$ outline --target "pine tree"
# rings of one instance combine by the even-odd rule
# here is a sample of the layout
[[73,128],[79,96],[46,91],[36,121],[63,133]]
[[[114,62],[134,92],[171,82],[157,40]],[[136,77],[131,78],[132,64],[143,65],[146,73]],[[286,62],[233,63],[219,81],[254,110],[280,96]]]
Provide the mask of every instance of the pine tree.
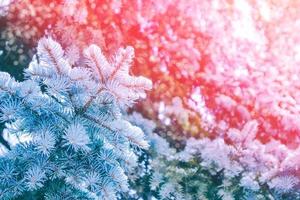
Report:
[[65,57],[62,47],[51,38],[44,38],[39,41],[36,55],[25,72],[26,81],[18,82],[4,72],[0,72],[0,119],[5,125],[5,131],[10,135],[15,135],[19,138],[23,136],[30,138],[28,142],[21,142],[0,158],[0,199],[116,199],[118,194],[129,190],[127,174],[135,167],[137,158],[134,151],[148,147],[141,129],[132,125],[121,116],[121,109],[130,105],[145,94],[145,90],[151,89],[152,85],[148,79],[141,77],[134,77],[129,74],[129,68],[134,55],[133,48],[129,47],[119,49],[114,58],[108,61],[98,46],[92,45],[84,50],[84,62],[77,66],[71,66]]
[[131,183],[138,193],[146,199],[150,199],[149,196],[158,199],[183,199],[187,200],[200,199],[222,199],[226,200],[241,199],[300,199],[298,188],[300,183],[299,176],[298,160],[299,155],[298,150],[292,150],[281,144],[277,141],[273,141],[266,144],[259,142],[256,137],[259,124],[255,120],[247,122],[241,130],[235,129],[231,129],[222,136],[213,139],[205,138],[200,139],[190,138],[186,143],[184,150],[175,149],[171,146],[169,141],[155,133],[156,129],[156,125],[153,121],[146,119],[139,113],[133,112],[127,119],[135,125],[141,127],[150,143],[150,148],[141,155],[142,158],[140,164],[142,169],[144,169],[144,176]]
[[167,140],[155,133],[156,128],[156,124],[152,121],[143,117],[140,113],[134,112],[128,116],[128,120],[137,126],[141,127],[150,143],[150,148],[141,155],[142,159],[140,164],[144,175],[130,184],[137,190],[139,195],[145,199],[176,199],[192,200],[195,199],[214,199],[214,194],[208,194],[218,191],[216,181],[216,177],[212,176],[207,170],[203,170],[201,164],[197,161],[197,157],[183,151],[178,153],[176,149],[172,148]]

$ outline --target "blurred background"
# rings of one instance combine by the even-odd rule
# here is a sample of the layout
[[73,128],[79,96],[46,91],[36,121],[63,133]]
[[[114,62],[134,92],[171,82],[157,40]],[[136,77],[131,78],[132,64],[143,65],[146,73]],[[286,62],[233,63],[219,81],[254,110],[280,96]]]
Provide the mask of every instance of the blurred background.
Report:
[[[140,117],[138,113],[156,125],[149,123],[149,132],[154,132],[166,140],[174,150],[173,154],[185,148],[188,140],[197,150],[210,154],[206,159],[222,160],[224,151],[229,151],[226,145],[235,145],[236,141],[227,133],[237,131],[247,139],[247,133],[254,142],[247,146],[245,160],[250,160],[259,157],[267,166],[273,165],[273,159],[280,163],[286,155],[289,164],[288,170],[292,171],[290,165],[294,166],[292,175],[299,175],[300,160],[295,157],[299,155],[300,129],[300,67],[300,19],[299,15],[300,1],[288,0],[111,0],[0,0],[0,71],[6,71],[19,81],[24,80],[23,69],[27,67],[36,52],[37,41],[44,37],[52,37],[62,45],[65,51],[66,57],[73,66],[82,64],[82,50],[90,44],[98,44],[108,58],[113,57],[118,47],[133,46],[135,50],[135,57],[131,73],[138,76],[145,76],[153,81],[153,88],[142,101],[137,102],[128,112],[133,113],[132,122],[137,122]],[[176,170],[172,169],[170,177],[181,179],[177,168],[193,171],[200,162],[198,158],[187,164],[177,162],[170,164],[168,159],[163,160],[164,164],[157,164],[157,168],[172,165]],[[219,187],[224,169],[212,174],[212,185]],[[300,182],[286,178],[276,185],[283,188],[292,187]],[[255,178],[251,177],[243,181],[250,185]],[[4,146],[8,146],[4,135],[0,140]],[[202,172],[201,177],[191,176],[199,181],[206,172]],[[266,156],[267,152],[274,155],[275,159]],[[210,158],[216,152],[222,156]],[[211,190],[208,196],[212,197],[215,190]],[[204,141],[211,141],[205,148]],[[282,186],[285,181],[292,185]],[[266,185],[259,185],[265,191]],[[194,139],[202,140],[198,144]],[[233,185],[238,185],[230,179]],[[5,128],[2,123],[0,129]],[[222,193],[222,200],[226,196]],[[217,141],[222,137],[222,142]],[[223,180],[225,187],[227,182]]]

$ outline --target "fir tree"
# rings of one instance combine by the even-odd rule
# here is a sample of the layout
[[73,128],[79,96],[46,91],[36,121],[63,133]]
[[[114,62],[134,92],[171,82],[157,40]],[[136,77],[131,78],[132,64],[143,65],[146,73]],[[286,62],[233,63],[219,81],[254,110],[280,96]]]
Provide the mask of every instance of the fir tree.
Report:
[[156,124],[152,121],[144,118],[141,114],[134,112],[128,118],[130,122],[142,128],[150,144],[150,148],[142,154],[141,165],[144,170],[144,175],[131,184],[145,200],[154,197],[157,199],[181,199],[188,200],[201,199],[217,200],[222,199],[226,200],[243,199],[271,199],[281,200],[286,199],[300,199],[298,188],[300,183],[298,174],[299,170],[296,166],[299,150],[290,150],[286,146],[274,141],[264,144],[255,139],[259,124],[255,120],[247,122],[245,126],[240,130],[236,129],[231,129],[223,136],[213,139],[206,138],[200,139],[190,138],[187,142],[184,150],[174,149],[167,140],[155,133],[156,129]]
[[145,95],[145,90],[149,90],[153,86],[147,78],[130,76],[129,70],[134,54],[133,48],[129,47],[119,49],[114,58],[108,61],[98,46],[92,45],[84,50],[84,62],[79,66],[71,66],[64,54],[62,47],[56,42],[50,38],[44,38],[39,41],[36,54],[25,73],[26,80],[22,82],[17,82],[5,72],[0,72],[0,119],[5,125],[5,133],[19,137],[26,136],[31,139],[27,142],[21,142],[0,158],[0,199],[116,199],[118,194],[129,190],[127,174],[135,167],[137,158],[134,152],[141,148],[147,148],[148,144],[144,139],[144,135],[141,129],[132,125],[123,118],[120,111],[122,107],[131,105],[136,100]]

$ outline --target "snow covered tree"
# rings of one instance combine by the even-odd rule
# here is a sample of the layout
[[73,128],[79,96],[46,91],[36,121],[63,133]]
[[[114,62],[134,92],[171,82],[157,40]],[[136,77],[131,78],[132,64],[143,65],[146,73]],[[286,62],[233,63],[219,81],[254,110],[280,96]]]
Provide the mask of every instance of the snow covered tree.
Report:
[[0,158],[0,199],[105,199],[109,200],[116,199],[118,195],[129,190],[127,174],[135,167],[137,158],[134,152],[148,147],[141,129],[132,125],[122,117],[120,110],[130,105],[145,95],[145,91],[151,89],[152,85],[151,81],[143,77],[134,77],[129,74],[129,70],[134,54],[133,48],[129,47],[119,49],[113,58],[108,61],[98,46],[92,45],[84,50],[84,62],[80,65],[72,66],[66,59],[62,47],[51,38],[44,38],[39,41],[36,54],[29,66],[25,71],[26,80],[22,82],[17,82],[5,72],[0,72],[0,119],[5,125],[5,132],[18,138],[25,136],[29,139],[25,142],[21,141]]
[[207,138],[199,139],[191,138],[187,140],[185,148],[181,150],[173,148],[168,141],[155,133],[156,129],[156,125],[153,121],[143,118],[141,114],[134,112],[128,118],[133,124],[142,128],[150,144],[150,148],[142,156],[140,167],[145,175],[131,183],[138,193],[146,199],[150,197],[154,197],[158,199],[221,199],[231,200],[236,199],[279,199],[300,199],[300,195],[298,189],[300,185],[299,170],[299,149],[291,149],[275,140],[265,144],[256,139],[259,124],[255,121],[250,121],[240,130],[232,128],[222,136],[217,137],[213,139]]
[[[194,161],[191,155],[185,160],[181,159],[180,153],[177,153],[176,149],[171,147],[167,140],[166,140],[155,133],[156,124],[152,121],[145,118],[140,114],[135,112],[128,116],[128,118],[133,124],[142,128],[150,145],[149,149],[140,155],[140,173],[145,176],[139,177],[135,181],[131,181],[131,185],[136,189],[137,195],[145,199],[149,199],[153,198],[160,199],[183,199],[187,200],[198,199],[204,199],[205,195],[204,193],[208,192],[208,188],[212,188],[214,179],[207,174],[203,173],[199,164],[196,159]],[[190,158],[191,158],[191,161],[185,161]],[[210,192],[213,193],[212,189]]]

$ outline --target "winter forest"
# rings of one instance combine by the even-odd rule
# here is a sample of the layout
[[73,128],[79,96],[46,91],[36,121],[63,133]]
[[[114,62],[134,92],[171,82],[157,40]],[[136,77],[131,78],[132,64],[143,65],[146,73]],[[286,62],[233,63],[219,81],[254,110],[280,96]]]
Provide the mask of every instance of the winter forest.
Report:
[[300,1],[296,0],[0,0],[0,200],[300,200],[300,65]]

